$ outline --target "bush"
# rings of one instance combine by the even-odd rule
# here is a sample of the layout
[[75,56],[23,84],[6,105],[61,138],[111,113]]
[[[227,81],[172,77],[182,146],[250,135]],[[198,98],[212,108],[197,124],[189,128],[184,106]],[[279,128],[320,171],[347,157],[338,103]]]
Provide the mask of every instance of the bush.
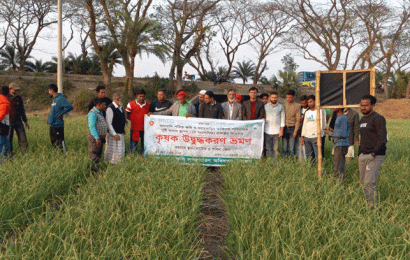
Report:
[[87,113],[88,113],[88,106],[90,102],[95,96],[94,92],[87,90],[82,90],[76,95],[72,101],[72,105],[74,106],[74,111],[78,112]]
[[194,82],[189,82],[191,83],[188,83],[182,86],[182,90],[186,91],[184,92],[197,93],[199,90],[198,85]]

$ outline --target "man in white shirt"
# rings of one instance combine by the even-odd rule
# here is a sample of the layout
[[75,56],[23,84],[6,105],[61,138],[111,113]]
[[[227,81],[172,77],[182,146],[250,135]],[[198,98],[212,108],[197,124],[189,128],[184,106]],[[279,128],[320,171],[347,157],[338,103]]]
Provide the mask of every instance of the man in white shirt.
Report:
[[236,93],[234,89],[230,89],[227,96],[228,100],[228,101],[221,104],[224,111],[224,119],[233,120],[242,120],[242,105],[239,103],[235,102]]
[[285,109],[283,105],[277,102],[278,98],[278,92],[272,92],[269,97],[269,102],[265,106],[266,115],[265,128],[265,141],[264,139],[266,150],[266,157],[276,158],[278,155],[279,138],[283,136],[285,124]]
[[[301,135],[301,143],[302,147],[304,144],[306,151],[306,156],[311,158],[313,162],[318,158],[317,135],[317,113],[315,105],[315,96],[311,94],[308,98],[308,103],[309,109],[305,113]],[[324,135],[324,129],[326,129],[326,113],[324,109],[320,109],[320,122],[321,127],[320,132],[322,138]]]

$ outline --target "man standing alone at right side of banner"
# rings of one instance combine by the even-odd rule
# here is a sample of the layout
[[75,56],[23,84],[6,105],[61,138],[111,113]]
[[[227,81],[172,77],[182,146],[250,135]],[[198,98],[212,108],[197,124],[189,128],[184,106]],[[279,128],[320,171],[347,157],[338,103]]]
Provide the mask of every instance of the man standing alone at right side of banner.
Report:
[[106,121],[102,112],[106,110],[106,102],[101,98],[95,100],[95,104],[94,108],[88,113],[88,120],[89,134],[87,138],[88,147],[91,161],[93,167],[95,167],[102,155],[104,145],[106,140],[107,130],[108,129]]
[[373,95],[366,95],[361,98],[360,108],[363,115],[360,122],[360,136],[359,161],[360,181],[364,189],[364,193],[367,201],[371,207],[372,210],[377,203],[377,195],[376,182],[380,168],[386,157],[386,144],[388,140],[385,118],[373,110],[377,100]]
[[0,164],[1,164],[3,160],[8,154],[10,150],[10,142],[8,138],[8,135],[10,127],[9,117],[10,107],[10,101],[8,97],[9,93],[9,87],[5,86],[4,85],[1,89],[0,96]]
[[[317,123],[317,113],[315,105],[315,96],[311,94],[308,98],[308,102],[309,110],[306,111],[305,114],[302,131],[301,133],[301,137],[300,141],[301,145],[305,145],[306,152],[306,156],[311,158],[315,162],[318,157],[317,134],[318,134]],[[320,127],[321,125],[320,134],[322,138],[324,135],[324,129],[326,129],[326,113],[324,109],[320,109]]]
[[123,95],[120,93],[114,93],[113,97],[113,101],[106,110],[106,117],[108,132],[106,139],[106,148],[104,160],[114,164],[120,161],[125,155],[125,126],[127,122],[124,109],[122,106],[123,100]]
[[52,100],[51,109],[48,118],[47,122],[50,126],[50,136],[51,142],[54,147],[58,147],[62,152],[66,152],[66,147],[64,139],[64,123],[63,116],[74,108],[72,105],[61,93],[58,93],[58,88],[55,84],[51,84],[48,88],[48,92]]
[[265,135],[264,133],[265,139],[264,139],[266,150],[266,157],[276,158],[278,155],[279,139],[283,136],[285,124],[285,109],[283,105],[277,102],[278,98],[278,92],[272,92],[269,97],[269,103],[265,105],[266,116],[265,127]]
[[299,146],[299,142],[298,133],[300,122],[300,105],[294,101],[296,94],[294,90],[289,90],[286,96],[286,100],[284,104],[286,115],[286,124],[284,132],[284,135],[282,139],[283,147],[283,153],[285,156],[289,155],[293,158],[297,152]]
[[234,89],[230,89],[227,96],[228,100],[228,101],[221,104],[224,112],[224,119],[231,120],[242,120],[242,105],[239,103],[235,102],[236,93]]
[[343,181],[344,177],[345,165],[346,161],[345,157],[348,151],[349,145],[349,121],[347,117],[343,112],[343,108],[336,108],[333,110],[335,114],[336,112],[337,117],[334,125],[334,129],[325,129],[324,132],[333,138],[334,158],[335,178]]

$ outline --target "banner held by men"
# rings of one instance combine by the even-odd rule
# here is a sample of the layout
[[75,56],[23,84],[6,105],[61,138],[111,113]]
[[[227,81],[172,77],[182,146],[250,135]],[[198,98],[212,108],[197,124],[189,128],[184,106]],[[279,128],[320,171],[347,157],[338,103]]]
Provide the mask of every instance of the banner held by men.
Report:
[[263,140],[264,120],[242,121],[222,120],[161,116],[145,116],[145,154],[150,155],[157,155],[173,157],[183,163],[192,163],[199,162],[203,165],[210,166],[222,166],[235,159],[241,160],[248,162],[261,158],[263,146]]

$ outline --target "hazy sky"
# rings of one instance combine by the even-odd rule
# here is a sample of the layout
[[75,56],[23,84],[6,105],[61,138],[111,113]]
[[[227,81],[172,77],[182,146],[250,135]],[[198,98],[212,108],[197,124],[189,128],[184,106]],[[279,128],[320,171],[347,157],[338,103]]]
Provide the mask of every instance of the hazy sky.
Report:
[[[135,77],[153,76],[156,72],[162,77],[168,77],[171,64],[171,62],[162,63],[159,59],[152,55],[148,56],[144,55],[141,60],[137,55],[136,59],[135,70]],[[57,56],[57,27],[55,24],[54,26],[44,30],[42,39],[39,39],[31,56],[36,59],[41,59],[45,62],[51,60],[52,56]],[[263,74],[270,79],[273,74],[277,74],[277,71],[283,67],[281,61],[282,57],[288,53],[292,53],[292,50],[283,50],[268,56],[267,60],[269,69]],[[325,68],[315,62],[306,60],[298,56],[294,56],[296,62],[299,66],[298,71],[311,71],[322,70]],[[235,63],[239,61],[250,59],[256,62],[257,58],[256,54],[250,46],[242,46],[237,53]],[[71,41],[65,52],[66,56],[71,52],[77,55],[81,55],[81,50],[78,35],[75,36],[78,36]],[[122,65],[117,65],[114,71],[114,76],[125,76],[125,71]],[[222,66],[227,64],[222,51],[218,54],[220,62],[219,65]],[[183,68],[190,74],[198,75],[195,69],[188,65]],[[71,31],[68,25],[64,25],[63,32],[66,37],[68,37]],[[88,52],[91,52],[91,47]]]

